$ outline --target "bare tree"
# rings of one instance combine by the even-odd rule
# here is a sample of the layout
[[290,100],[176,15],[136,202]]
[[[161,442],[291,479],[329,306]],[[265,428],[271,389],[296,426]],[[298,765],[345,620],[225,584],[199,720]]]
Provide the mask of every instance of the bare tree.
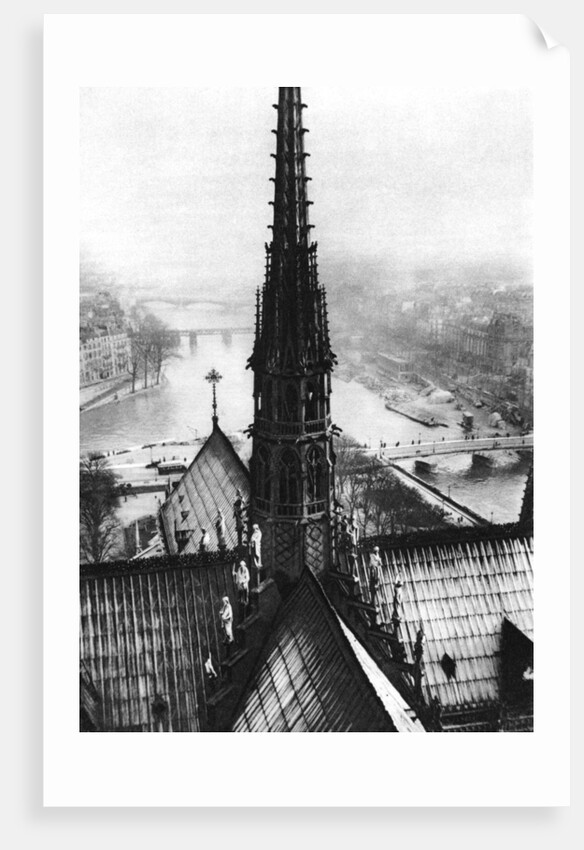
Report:
[[119,487],[117,477],[108,466],[104,458],[94,456],[82,459],[80,466],[80,553],[82,560],[92,563],[101,563],[116,555],[119,545],[119,523],[115,514],[119,499]]
[[130,328],[129,333],[130,346],[127,369],[132,381],[132,385],[131,392],[134,393],[136,388],[136,383],[142,363],[143,355],[143,351],[139,332]]
[[147,388],[149,371],[153,373],[155,383],[159,385],[164,364],[170,357],[179,356],[176,351],[176,337],[163,322],[152,314],[140,312],[136,307],[130,313],[130,335],[131,345],[128,371],[132,378],[132,392],[134,392],[139,371],[143,369],[143,387]]
[[350,514],[354,514],[362,528],[364,535],[371,533],[377,535],[404,533],[414,528],[425,528],[443,525],[443,516],[440,510],[431,506],[417,490],[405,484],[376,458],[364,452],[359,444],[349,436],[341,436],[335,444],[336,465],[335,470],[338,496]]
[[155,377],[155,382],[158,386],[160,382],[162,368],[169,358],[179,356],[176,350],[176,340],[174,334],[168,329],[166,325],[156,318],[151,324],[149,328],[149,333],[151,342],[150,355],[151,362]]
[[361,498],[363,486],[362,472],[371,465],[371,459],[362,449],[359,443],[347,434],[338,438],[335,443],[335,473],[337,488],[337,496],[343,503],[348,512],[352,514],[356,512]]
[[444,524],[442,511],[428,503],[416,489],[405,484],[389,469],[377,470],[376,475],[368,483],[363,495],[365,530],[377,535],[404,533],[414,529],[438,527]]

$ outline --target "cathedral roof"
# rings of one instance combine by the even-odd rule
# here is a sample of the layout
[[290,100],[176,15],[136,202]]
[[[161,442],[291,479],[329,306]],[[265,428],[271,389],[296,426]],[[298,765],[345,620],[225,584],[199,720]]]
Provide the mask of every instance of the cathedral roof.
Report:
[[309,570],[305,570],[299,584],[278,613],[274,627],[265,644],[250,683],[238,708],[232,729],[237,732],[313,732],[376,731],[424,732],[424,728],[354,634],[334,611],[318,581]]
[[[500,665],[503,625],[505,619],[511,622],[528,638],[533,639],[533,539],[516,534],[489,535],[485,534],[470,540],[421,546],[380,546],[382,563],[378,600],[381,622],[392,623],[394,583],[399,575],[403,584],[402,635],[408,659],[412,659],[418,628],[423,623],[426,641],[424,654],[427,697],[437,695],[444,709],[478,706],[499,701],[501,672]],[[359,581],[364,599],[369,599],[366,555],[362,555],[358,565]]]
[[160,514],[161,523],[166,545],[171,554],[178,553],[177,531],[188,541],[180,550],[184,555],[198,551],[202,527],[209,532],[212,548],[216,548],[215,523],[220,510],[223,514],[226,526],[226,541],[228,550],[235,548],[237,541],[233,508],[238,488],[245,500],[249,500],[249,473],[230,441],[215,422],[212,432],[170,495],[162,506]]
[[[156,731],[155,701],[162,699],[167,707],[164,722],[164,731],[204,731],[207,727],[208,702],[216,689],[205,673],[204,664],[210,656],[216,672],[221,674],[219,662],[224,652],[218,614],[223,595],[235,599],[231,563],[191,564],[193,558],[167,558],[135,561],[96,567],[85,565],[80,582],[80,618],[82,681],[82,708],[90,705],[92,723],[105,731]],[[98,710],[95,695],[99,695],[101,704]]]

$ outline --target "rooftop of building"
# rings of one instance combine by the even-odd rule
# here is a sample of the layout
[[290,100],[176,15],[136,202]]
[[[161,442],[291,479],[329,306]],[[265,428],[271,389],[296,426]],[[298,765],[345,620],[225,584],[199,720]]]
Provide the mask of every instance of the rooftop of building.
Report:
[[[215,421],[212,432],[180,480],[162,506],[160,516],[162,529],[168,551],[173,554],[180,551],[185,554],[195,553],[199,547],[203,528],[209,533],[213,548],[216,548],[217,540],[215,526],[220,511],[225,519],[225,536],[227,549],[236,547],[237,539],[234,514],[234,504],[239,490],[244,500],[248,501],[250,488],[248,471],[229,440]],[[186,541],[181,549],[177,540],[177,534]]]
[[234,560],[209,554],[204,558],[191,556],[155,558],[85,566],[80,579],[80,651],[83,673],[85,703],[92,694],[92,721],[103,731],[157,731],[157,702],[166,706],[163,731],[190,732],[208,730],[208,703],[217,689],[205,671],[205,662],[210,658],[219,678],[224,651],[218,613],[224,596],[235,597],[232,572]]
[[231,730],[238,732],[360,732],[374,731],[425,732],[423,726],[352,631],[334,610],[319,582],[306,568],[298,585],[278,612],[277,620],[263,648],[249,685],[236,712]]
[[[378,542],[382,564],[377,601],[380,623],[391,625],[395,584],[399,577],[402,583],[401,632],[407,658],[413,659],[417,633],[422,623],[425,636],[425,695],[428,702],[436,695],[445,711],[450,707],[473,707],[500,702],[502,634],[504,621],[508,620],[529,639],[533,639],[533,540],[513,526],[496,533],[482,529],[467,535],[438,535],[434,543],[428,534],[426,544],[414,543]],[[369,553],[363,552],[358,560],[358,577],[363,599],[371,601],[368,572]]]

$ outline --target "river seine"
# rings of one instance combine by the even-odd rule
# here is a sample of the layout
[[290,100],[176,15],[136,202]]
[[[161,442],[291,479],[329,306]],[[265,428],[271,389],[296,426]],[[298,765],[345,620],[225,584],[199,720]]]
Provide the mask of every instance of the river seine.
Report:
[[[160,386],[124,397],[117,401],[81,413],[80,432],[80,451],[121,449],[163,440],[190,440],[209,434],[211,423],[211,388],[204,378],[211,368],[217,369],[223,377],[217,388],[219,422],[227,434],[241,433],[251,422],[253,414],[252,373],[244,367],[252,349],[252,334],[235,335],[229,343],[220,335],[199,336],[196,346],[191,346],[187,337],[183,337],[179,356],[168,363]],[[432,472],[420,476],[454,499],[495,523],[511,522],[518,518],[530,460],[513,453],[496,453],[495,466],[478,468],[472,464],[471,454],[449,455],[438,459]],[[333,377],[333,395],[331,401],[333,420],[344,432],[361,442],[377,447],[381,440],[388,442],[436,439],[435,429],[426,428],[386,408],[381,397],[355,381],[345,382]],[[440,429],[440,436],[452,439],[461,435],[458,426]],[[195,327],[182,312],[183,324],[168,321],[174,327]],[[413,471],[413,461],[401,461],[403,468]],[[234,326],[245,326],[246,322],[240,319]]]

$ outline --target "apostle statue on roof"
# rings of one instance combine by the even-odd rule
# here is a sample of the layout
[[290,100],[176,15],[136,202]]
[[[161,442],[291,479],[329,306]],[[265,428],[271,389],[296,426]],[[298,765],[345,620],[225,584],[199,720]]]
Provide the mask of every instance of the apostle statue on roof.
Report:
[[245,561],[246,560],[241,559],[236,570],[234,566],[233,577],[238,595],[238,601],[245,611],[249,601],[249,592],[250,574]]
[[202,533],[200,542],[199,546],[199,550],[201,553],[205,553],[209,551],[211,543],[210,536],[208,532],[205,528],[201,528]]
[[218,548],[220,552],[224,552],[227,548],[226,535],[226,525],[223,513],[220,509],[217,518],[215,524],[217,539]]
[[224,596],[222,600],[222,605],[219,611],[221,626],[223,633],[223,643],[229,645],[234,642],[233,629],[233,610],[228,596]]
[[358,552],[359,534],[359,529],[357,521],[353,513],[352,514],[347,529],[347,542],[348,556],[350,571],[353,576],[357,575]]
[[415,644],[414,649],[414,655],[415,661],[418,665],[422,663],[423,658],[426,640],[423,624],[424,623],[420,623],[419,628],[417,632]]
[[218,675],[214,667],[211,655],[209,655],[204,665],[205,672],[210,680],[214,680],[218,678]]
[[372,605],[376,605],[377,596],[380,580],[382,561],[379,552],[379,547],[376,545],[370,555],[368,573],[370,597],[370,601]]
[[234,514],[236,529],[238,544],[239,549],[243,546],[243,541],[245,529],[245,522],[246,506],[240,489],[236,489],[236,498],[234,504]]
[[254,523],[252,529],[252,534],[250,540],[250,546],[249,544],[251,562],[252,566],[258,570],[262,569],[261,543],[262,539],[262,533],[258,524]]

